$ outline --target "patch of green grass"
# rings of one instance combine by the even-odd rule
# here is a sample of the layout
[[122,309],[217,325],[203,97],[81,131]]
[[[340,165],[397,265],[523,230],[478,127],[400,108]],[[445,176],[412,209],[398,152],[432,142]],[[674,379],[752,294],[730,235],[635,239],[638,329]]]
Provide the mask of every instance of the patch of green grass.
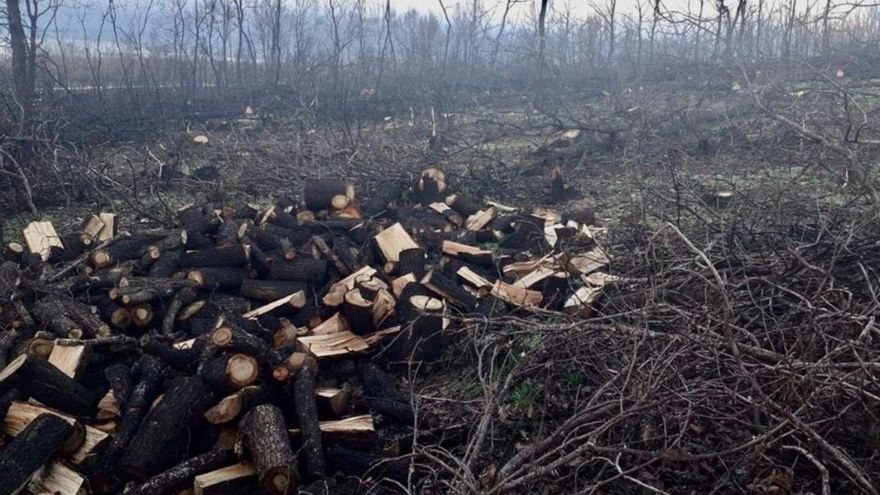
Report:
[[539,390],[537,385],[529,379],[515,386],[507,398],[507,402],[511,408],[519,412],[522,412],[527,414],[535,408]]

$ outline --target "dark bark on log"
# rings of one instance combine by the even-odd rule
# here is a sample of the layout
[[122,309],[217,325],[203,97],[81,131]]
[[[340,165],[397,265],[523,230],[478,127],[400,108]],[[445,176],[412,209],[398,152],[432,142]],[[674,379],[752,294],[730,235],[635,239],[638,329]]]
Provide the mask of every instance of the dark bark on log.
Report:
[[205,267],[190,271],[187,278],[195,283],[199,289],[207,291],[220,291],[238,292],[243,282],[250,274],[248,270],[242,268],[227,266],[219,266],[217,267]]
[[248,263],[249,257],[248,250],[243,246],[239,244],[234,244],[189,252],[185,254],[180,261],[181,266],[193,268],[212,267],[243,266]]
[[24,354],[12,361],[0,374],[0,384],[21,390],[46,405],[76,415],[88,415],[94,412],[97,401],[95,394],[48,362],[36,357]]
[[254,407],[269,402],[271,398],[270,391],[266,385],[261,384],[244,387],[233,394],[224,397],[221,401],[206,412],[205,416],[209,423],[216,425],[220,425],[230,423],[240,418]]
[[396,271],[398,275],[405,275],[412,272],[418,280],[425,276],[426,271],[425,267],[426,259],[426,253],[424,248],[411,248],[402,250],[399,255],[399,262]]
[[109,384],[118,408],[121,411],[125,410],[128,401],[132,390],[131,376],[132,372],[130,368],[123,364],[119,363],[108,367],[104,369],[104,375]]
[[138,431],[153,401],[158,393],[162,380],[162,370],[160,361],[151,356],[145,355],[139,361],[137,367],[141,378],[133,389],[124,409],[120,407],[121,419],[115,433],[105,451],[100,454],[88,469],[94,475],[106,475],[114,469],[128,446]]
[[217,469],[229,464],[234,460],[233,450],[219,449],[210,451],[187,460],[153,477],[141,484],[125,492],[125,495],[162,495],[176,493],[188,484],[191,484],[193,478],[197,475]]
[[445,275],[441,272],[436,270],[422,278],[422,284],[448,301],[466,312],[472,312],[476,307],[478,303],[478,299],[450,278]]
[[284,248],[283,240],[286,239],[295,246],[300,246],[308,242],[312,234],[311,230],[309,228],[301,226],[296,226],[295,228],[287,227],[271,224],[265,224],[261,227],[264,231],[282,240],[281,248]]
[[347,475],[362,477],[368,476],[374,479],[392,479],[405,484],[409,473],[409,463],[399,459],[389,459],[373,454],[349,449],[342,447],[335,447],[327,451],[326,456],[328,470],[332,472],[341,472]]
[[161,253],[158,259],[156,259],[150,267],[149,274],[150,277],[161,278],[169,278],[175,273],[179,266],[183,253],[183,249],[177,249],[175,250],[165,251]]
[[265,404],[256,407],[247,413],[240,423],[239,427],[243,437],[244,443],[252,458],[258,473],[258,477],[264,490],[271,495],[280,495],[285,493],[289,490],[295,490],[298,482],[298,477],[296,469],[296,459],[291,447],[289,437],[281,410],[277,407],[269,404]]
[[210,360],[198,370],[198,375],[217,392],[226,395],[230,394],[237,390],[254,383],[259,377],[260,368],[256,359],[246,354],[234,354],[226,356],[221,356]]
[[445,202],[448,206],[466,218],[476,213],[480,210],[479,205],[475,202],[462,194],[458,193],[446,197]]
[[331,202],[334,197],[338,195],[353,196],[351,185],[342,180],[314,180],[305,182],[304,189],[304,201],[307,208],[314,211],[325,210],[329,209],[333,206]]
[[[140,340],[140,344],[143,351],[156,357],[166,364],[182,372],[188,372],[199,358],[204,346],[204,337],[200,345],[194,344],[190,349],[177,349],[162,341],[158,338],[149,334],[145,334]],[[195,343],[199,343],[198,337]]]
[[269,280],[244,279],[238,292],[240,296],[261,301],[274,301],[295,293],[301,290],[305,290],[308,286],[306,282]]
[[175,330],[175,325],[178,315],[182,309],[196,301],[198,295],[195,289],[190,287],[182,287],[174,296],[168,306],[164,315],[162,325],[162,334],[168,336],[174,334]]
[[7,446],[0,453],[0,493],[7,494],[17,493],[22,489],[33,474],[48,461],[51,456],[64,445],[73,433],[75,428],[67,421],[53,414],[42,414],[33,421]]
[[229,219],[222,222],[217,232],[217,246],[219,247],[239,244],[239,233],[240,225],[234,220]]
[[414,416],[408,397],[400,391],[389,376],[376,364],[368,362],[362,364],[359,369],[362,382],[364,386],[364,395],[361,400],[368,408],[380,414],[404,423],[411,423]]
[[315,480],[325,476],[325,467],[315,392],[315,385],[316,377],[315,372],[311,368],[305,367],[298,371],[292,383],[292,397],[302,438],[302,459],[301,463],[303,478],[309,480]]
[[331,263],[341,277],[346,277],[352,273],[352,268],[345,264],[331,249],[324,239],[319,236],[312,236],[311,241],[325,259]]
[[279,280],[311,282],[318,283],[322,282],[326,273],[326,261],[322,260],[308,259],[295,260],[297,261],[288,262],[276,261],[270,269],[270,278]]
[[127,328],[131,323],[131,317],[129,311],[104,295],[97,301],[97,305],[99,312],[103,318],[116,328],[121,329]]
[[61,300],[53,297],[47,297],[35,303],[33,307],[34,316],[50,330],[54,333],[63,338],[81,338],[83,334],[82,328],[71,318],[67,315],[64,305]]
[[191,207],[178,213],[178,219],[180,224],[190,237],[196,234],[210,234],[216,231],[221,221],[216,216],[207,214],[200,209],[195,207]]
[[355,271],[362,266],[358,261],[358,256],[360,251],[360,247],[356,245],[348,236],[332,233],[331,234],[333,252],[339,259],[350,271],[350,273]]
[[280,353],[275,349],[271,347],[263,340],[254,336],[231,324],[224,324],[215,330],[212,334],[211,339],[213,344],[222,350],[247,354],[270,367],[274,367],[281,363],[283,359]]
[[212,392],[197,378],[191,376],[174,380],[157,405],[149,412],[119,463],[121,469],[140,480],[156,474],[174,464],[185,452],[185,439],[188,429],[201,417],[214,401]]
[[343,312],[354,333],[361,335],[368,333],[374,329],[373,325],[372,304],[369,300],[365,299],[358,289],[354,289],[346,293],[343,306]]

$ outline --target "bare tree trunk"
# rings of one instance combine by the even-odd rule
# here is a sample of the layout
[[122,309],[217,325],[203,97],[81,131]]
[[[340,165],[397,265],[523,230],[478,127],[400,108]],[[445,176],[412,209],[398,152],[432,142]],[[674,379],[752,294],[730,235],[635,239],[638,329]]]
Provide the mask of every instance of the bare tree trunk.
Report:
[[24,118],[29,117],[34,88],[31,84],[32,79],[28,74],[28,48],[18,0],[6,0],[8,29],[10,36],[10,42],[12,50],[12,61],[15,96],[22,109]]
[[546,32],[545,28],[546,22],[546,18],[549,5],[549,0],[541,0],[541,4],[538,22],[538,54],[539,68],[543,70],[545,58],[545,38]]

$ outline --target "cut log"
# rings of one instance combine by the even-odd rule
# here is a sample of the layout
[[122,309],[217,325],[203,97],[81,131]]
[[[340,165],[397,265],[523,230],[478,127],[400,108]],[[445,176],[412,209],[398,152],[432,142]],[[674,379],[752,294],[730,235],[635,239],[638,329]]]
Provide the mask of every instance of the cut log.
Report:
[[436,270],[432,270],[421,280],[421,284],[450,302],[454,305],[467,312],[473,311],[476,307],[478,303],[478,299],[441,272]]
[[[372,415],[367,414],[336,420],[320,421],[317,426],[324,443],[346,443],[363,445],[373,443],[375,439],[376,432]],[[291,438],[298,441],[304,434],[301,429],[298,428],[289,430]]]
[[336,313],[311,329],[313,335],[323,335],[336,333],[351,330],[349,323],[345,317],[340,313]]
[[83,330],[80,325],[69,316],[63,303],[59,298],[51,297],[46,297],[36,302],[32,309],[35,318],[46,326],[50,330],[60,337],[65,338],[81,338],[84,334]]
[[369,332],[373,330],[373,325],[372,302],[364,298],[359,289],[354,289],[346,293],[343,306],[345,317],[354,333],[361,335]]
[[366,407],[375,412],[404,423],[411,423],[414,416],[413,411],[408,397],[399,390],[387,373],[376,364],[368,362],[363,364],[359,369],[362,382],[364,386],[364,395],[361,399]]
[[288,261],[278,260],[270,266],[269,277],[278,280],[312,282],[318,283],[322,282],[326,273],[326,261],[314,259],[298,259],[300,260]]
[[252,385],[243,388],[237,391],[233,394],[225,397],[217,404],[208,410],[205,414],[205,418],[212,424],[218,425],[230,423],[238,419],[255,406],[269,402],[270,397],[269,392],[265,385]]
[[76,376],[77,372],[83,365],[87,349],[85,345],[67,346],[54,345],[52,351],[48,358],[48,362],[56,367],[66,375],[72,378]]
[[76,455],[84,447],[87,433],[86,426],[69,416],[48,408],[26,402],[21,402],[13,400],[9,404],[3,424],[3,432],[12,437],[18,436],[35,420],[40,416],[48,414],[54,415],[69,423],[72,428],[71,433],[66,442],[58,448],[60,453],[68,455]]
[[0,453],[0,493],[13,495],[19,493],[26,485],[28,481],[40,467],[48,461],[50,457],[64,445],[73,433],[74,428],[68,421],[51,414],[42,414],[33,421],[8,445]]
[[414,295],[408,299],[406,306],[399,309],[399,321],[403,327],[400,334],[391,345],[388,353],[390,358],[395,360],[416,361],[432,361],[438,359],[443,350],[442,339],[443,318],[442,314],[444,307],[442,300],[422,295]]
[[386,261],[395,262],[399,262],[399,258],[400,252],[406,249],[418,248],[418,245],[407,232],[400,223],[396,223],[382,231],[374,237],[376,243]]
[[397,278],[392,281],[392,290],[395,296],[399,298],[404,288],[409,284],[419,282],[414,273],[408,273],[408,274],[401,276]]
[[536,307],[540,305],[543,299],[543,295],[540,291],[530,290],[498,280],[494,285],[491,291],[492,295],[512,305],[523,307]]
[[461,194],[453,194],[445,197],[445,204],[466,218],[471,216],[479,211],[479,205],[475,202]]
[[403,275],[411,273],[418,279],[425,276],[426,271],[425,267],[426,259],[426,251],[422,248],[417,247],[402,250],[399,254],[399,262],[397,266],[397,272]]
[[490,290],[494,284],[484,277],[480,275],[467,266],[462,266],[454,273],[462,280],[479,290]]
[[274,380],[281,382],[285,382],[299,370],[306,367],[314,370],[318,370],[317,362],[313,356],[304,352],[293,352],[283,362],[276,366],[272,373]]
[[199,379],[194,377],[174,378],[169,389],[162,395],[162,399],[150,410],[119,463],[121,469],[139,479],[145,479],[160,472],[174,464],[185,452],[185,438],[190,426],[197,418],[201,417],[214,402],[213,395]]
[[252,492],[248,488],[257,483],[257,471],[253,464],[245,462],[241,462],[236,464],[198,475],[194,478],[193,485],[193,495],[224,495],[246,493]]
[[298,477],[296,469],[296,458],[293,453],[281,410],[276,405],[264,404],[255,407],[245,415],[240,423],[239,428],[243,436],[243,442],[250,454],[257,472],[259,481],[265,492],[271,495],[280,495],[285,493],[289,490],[295,490],[298,483]]
[[226,465],[234,459],[233,450],[223,449],[216,449],[189,459],[157,475],[129,490],[125,490],[125,495],[160,495],[173,493],[181,488],[203,473],[209,472]]
[[388,290],[382,289],[378,291],[373,299],[371,311],[372,315],[372,328],[380,328],[385,321],[391,316],[395,309],[396,301],[393,295]]
[[308,353],[317,359],[346,355],[366,351],[369,347],[363,339],[363,338],[349,331],[341,331],[329,334],[308,336],[298,338],[296,346],[299,351]]
[[278,311],[300,309],[306,305],[307,299],[305,293],[301,290],[298,291],[250,311],[244,314],[242,318],[252,319],[256,319],[262,316]]
[[324,210],[330,209],[333,205],[333,199],[338,196],[344,196],[348,201],[339,208],[347,206],[348,202],[353,201],[356,197],[355,189],[353,184],[340,180],[312,180],[306,182],[304,186],[304,201],[307,208],[313,211]]
[[103,319],[108,322],[114,327],[120,329],[127,328],[131,323],[131,316],[128,310],[106,296],[98,299],[97,304],[98,310]]
[[269,280],[247,279],[243,280],[237,295],[261,301],[274,301],[306,289],[308,285],[304,282]]
[[188,252],[181,258],[180,262],[181,266],[193,268],[208,267],[216,267],[239,266],[245,265],[249,260],[249,251],[246,246],[238,244],[222,246],[211,248]]
[[292,384],[292,397],[298,423],[300,427],[302,441],[301,470],[304,479],[316,480],[325,476],[325,468],[318,412],[316,400],[316,378],[314,370],[306,367],[299,370]]
[[0,384],[21,390],[42,403],[66,412],[78,415],[87,415],[93,412],[98,399],[92,392],[47,361],[23,353],[0,372]]
[[196,287],[204,291],[217,291],[238,292],[245,279],[251,274],[248,270],[238,267],[221,266],[217,267],[204,267],[192,270],[187,275],[187,279],[193,282]]
[[579,315],[583,317],[590,317],[594,311],[592,306],[598,299],[602,292],[602,287],[593,287],[583,286],[577,290],[565,300],[562,309],[564,313],[572,315]]
[[466,229],[472,231],[477,231],[481,230],[489,224],[493,219],[495,215],[495,207],[491,207],[484,210],[481,210],[471,215],[466,219],[465,224]]
[[37,494],[70,495],[86,495],[89,493],[87,481],[83,476],[58,461],[51,461],[37,471],[33,477],[27,482],[27,488],[29,492]]
[[321,410],[336,417],[344,417],[352,411],[351,394],[348,390],[344,389],[329,387],[317,387],[315,391],[318,405]]
[[597,247],[587,252],[577,255],[568,260],[568,266],[570,272],[585,275],[598,270],[608,265],[610,259],[606,253],[601,248]]
[[444,200],[447,185],[445,175],[442,170],[433,167],[423,170],[416,182],[415,187],[415,197],[421,204],[425,205]]
[[64,247],[51,222],[45,221],[36,221],[30,223],[22,232],[29,250],[33,253],[39,254],[43,261],[47,261],[51,252],[53,247],[63,249]]
[[481,265],[485,265],[494,266],[493,252],[477,248],[476,247],[451,241],[443,241],[441,249],[443,254],[458,258],[466,262]]
[[260,368],[257,361],[254,357],[244,354],[234,354],[227,356],[222,356],[214,359],[205,364],[199,371],[199,376],[215,390],[220,393],[229,394],[237,390],[254,383],[259,377]]
[[459,213],[451,208],[443,202],[436,202],[428,205],[429,208],[434,211],[443,216],[446,221],[455,226],[461,226],[464,222],[464,217]]
[[277,366],[282,360],[280,353],[266,342],[255,336],[228,322],[223,324],[213,331],[211,338],[212,344],[225,351],[229,351],[247,354],[255,358],[259,361],[267,364],[271,367]]

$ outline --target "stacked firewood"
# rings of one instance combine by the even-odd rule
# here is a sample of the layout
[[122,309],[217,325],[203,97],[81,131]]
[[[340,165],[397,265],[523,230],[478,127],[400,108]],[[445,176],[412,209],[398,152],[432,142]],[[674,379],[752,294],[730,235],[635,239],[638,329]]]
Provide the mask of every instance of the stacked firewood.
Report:
[[593,239],[595,219],[591,211],[558,212],[539,208],[528,213],[496,203],[486,204],[449,190],[444,172],[431,168],[417,177],[405,202],[397,185],[382,184],[366,199],[358,198],[353,184],[338,179],[307,182],[302,201],[284,200],[265,210],[247,204],[183,207],[170,229],[118,233],[113,214],[95,215],[79,232],[58,236],[50,222],[34,222],[24,231],[24,244],[8,243],[0,270],[0,416],[5,444],[0,450],[0,493],[175,493],[188,488],[199,494],[256,491],[281,494],[334,473],[404,481],[412,474],[408,463],[380,455],[385,428],[404,429],[415,421],[410,398],[388,371],[396,363],[429,362],[441,356],[450,325],[511,312],[534,313],[558,311],[586,316],[611,276],[599,271],[610,261]]

